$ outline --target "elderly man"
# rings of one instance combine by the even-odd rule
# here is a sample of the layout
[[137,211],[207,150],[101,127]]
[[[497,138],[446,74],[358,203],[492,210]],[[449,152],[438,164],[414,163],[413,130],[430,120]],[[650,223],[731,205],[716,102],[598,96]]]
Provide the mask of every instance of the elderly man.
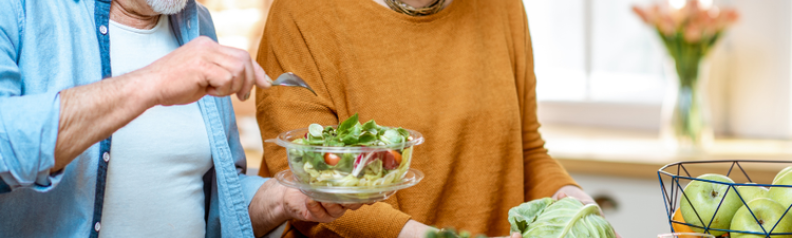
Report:
[[253,85],[268,89],[270,84],[264,72],[245,51],[221,46],[214,42],[214,29],[207,10],[191,0],[61,0],[47,1],[3,0],[0,4],[0,237],[104,237],[123,236],[146,237],[240,237],[261,236],[288,219],[329,222],[342,215],[346,209],[357,209],[359,205],[345,207],[335,204],[320,204],[307,198],[298,191],[282,187],[273,180],[244,175],[245,161],[228,95],[235,94],[242,100],[246,100]]

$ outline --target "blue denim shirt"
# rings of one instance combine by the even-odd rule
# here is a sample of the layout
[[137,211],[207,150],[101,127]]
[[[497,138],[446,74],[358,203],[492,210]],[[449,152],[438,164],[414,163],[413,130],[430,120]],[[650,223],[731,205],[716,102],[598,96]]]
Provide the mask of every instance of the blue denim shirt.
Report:
[[[107,165],[113,161],[103,155],[111,150],[109,138],[87,149],[58,174],[49,174],[54,164],[54,150],[58,133],[60,106],[59,91],[96,82],[111,75],[109,51],[108,20],[111,0],[0,0],[0,237],[97,237],[101,229],[101,215]],[[214,168],[203,177],[205,182],[207,237],[253,237],[247,207],[254,194],[266,179],[260,177],[244,175],[246,167],[244,152],[241,146],[230,99],[207,96],[197,101],[208,131]],[[175,36],[183,44],[201,35],[216,39],[213,25],[207,9],[191,0],[182,12],[169,16]]]

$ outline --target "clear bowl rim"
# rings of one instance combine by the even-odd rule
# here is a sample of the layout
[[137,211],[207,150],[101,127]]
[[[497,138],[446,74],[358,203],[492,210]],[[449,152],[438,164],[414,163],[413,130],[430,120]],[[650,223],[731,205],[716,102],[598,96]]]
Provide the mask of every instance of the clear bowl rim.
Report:
[[[383,150],[400,149],[408,148],[413,146],[422,144],[424,141],[423,135],[419,132],[414,130],[403,128],[409,132],[414,139],[406,142],[380,146],[352,146],[348,147],[330,146],[320,146],[296,144],[286,139],[287,136],[302,131],[308,131],[308,127],[301,128],[287,131],[279,134],[276,139],[269,139],[264,142],[272,142],[287,149],[296,149],[318,151],[344,153],[355,153],[379,151]],[[395,128],[397,127],[392,127],[382,126],[389,128]],[[334,125],[330,127],[338,127]]]
[[285,186],[297,189],[324,193],[339,194],[352,194],[375,193],[394,191],[404,189],[413,186],[421,181],[425,176],[423,172],[413,168],[409,168],[400,182],[385,185],[367,186],[337,186],[315,185],[305,184],[300,182],[293,176],[293,172],[289,169],[278,172],[275,177],[278,182]]

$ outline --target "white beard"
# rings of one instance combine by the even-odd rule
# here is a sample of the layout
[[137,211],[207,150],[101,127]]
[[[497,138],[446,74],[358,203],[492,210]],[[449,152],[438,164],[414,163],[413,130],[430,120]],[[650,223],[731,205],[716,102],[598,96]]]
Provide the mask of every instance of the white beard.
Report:
[[175,14],[181,11],[186,6],[187,0],[146,0],[147,4],[156,12],[161,14],[170,15]]

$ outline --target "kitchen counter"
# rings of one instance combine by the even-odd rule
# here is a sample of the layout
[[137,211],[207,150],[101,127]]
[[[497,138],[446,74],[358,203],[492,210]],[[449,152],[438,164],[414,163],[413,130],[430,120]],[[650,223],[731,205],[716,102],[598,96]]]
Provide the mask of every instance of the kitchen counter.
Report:
[[[542,127],[541,132],[547,142],[546,146],[553,157],[560,161],[570,173],[614,176],[632,178],[657,180],[657,170],[667,164],[683,161],[719,160],[755,160],[792,161],[792,141],[725,138],[716,139],[707,154],[695,156],[683,155],[674,153],[668,149],[659,138],[656,132],[629,131],[609,129],[551,125]],[[740,163],[754,183],[770,183],[777,172],[792,163]],[[728,163],[685,165],[693,177],[705,173],[727,173],[732,164]],[[746,182],[745,176],[730,176],[737,182]],[[739,168],[735,166],[734,172],[739,172]],[[666,170],[673,173],[677,171]]]

